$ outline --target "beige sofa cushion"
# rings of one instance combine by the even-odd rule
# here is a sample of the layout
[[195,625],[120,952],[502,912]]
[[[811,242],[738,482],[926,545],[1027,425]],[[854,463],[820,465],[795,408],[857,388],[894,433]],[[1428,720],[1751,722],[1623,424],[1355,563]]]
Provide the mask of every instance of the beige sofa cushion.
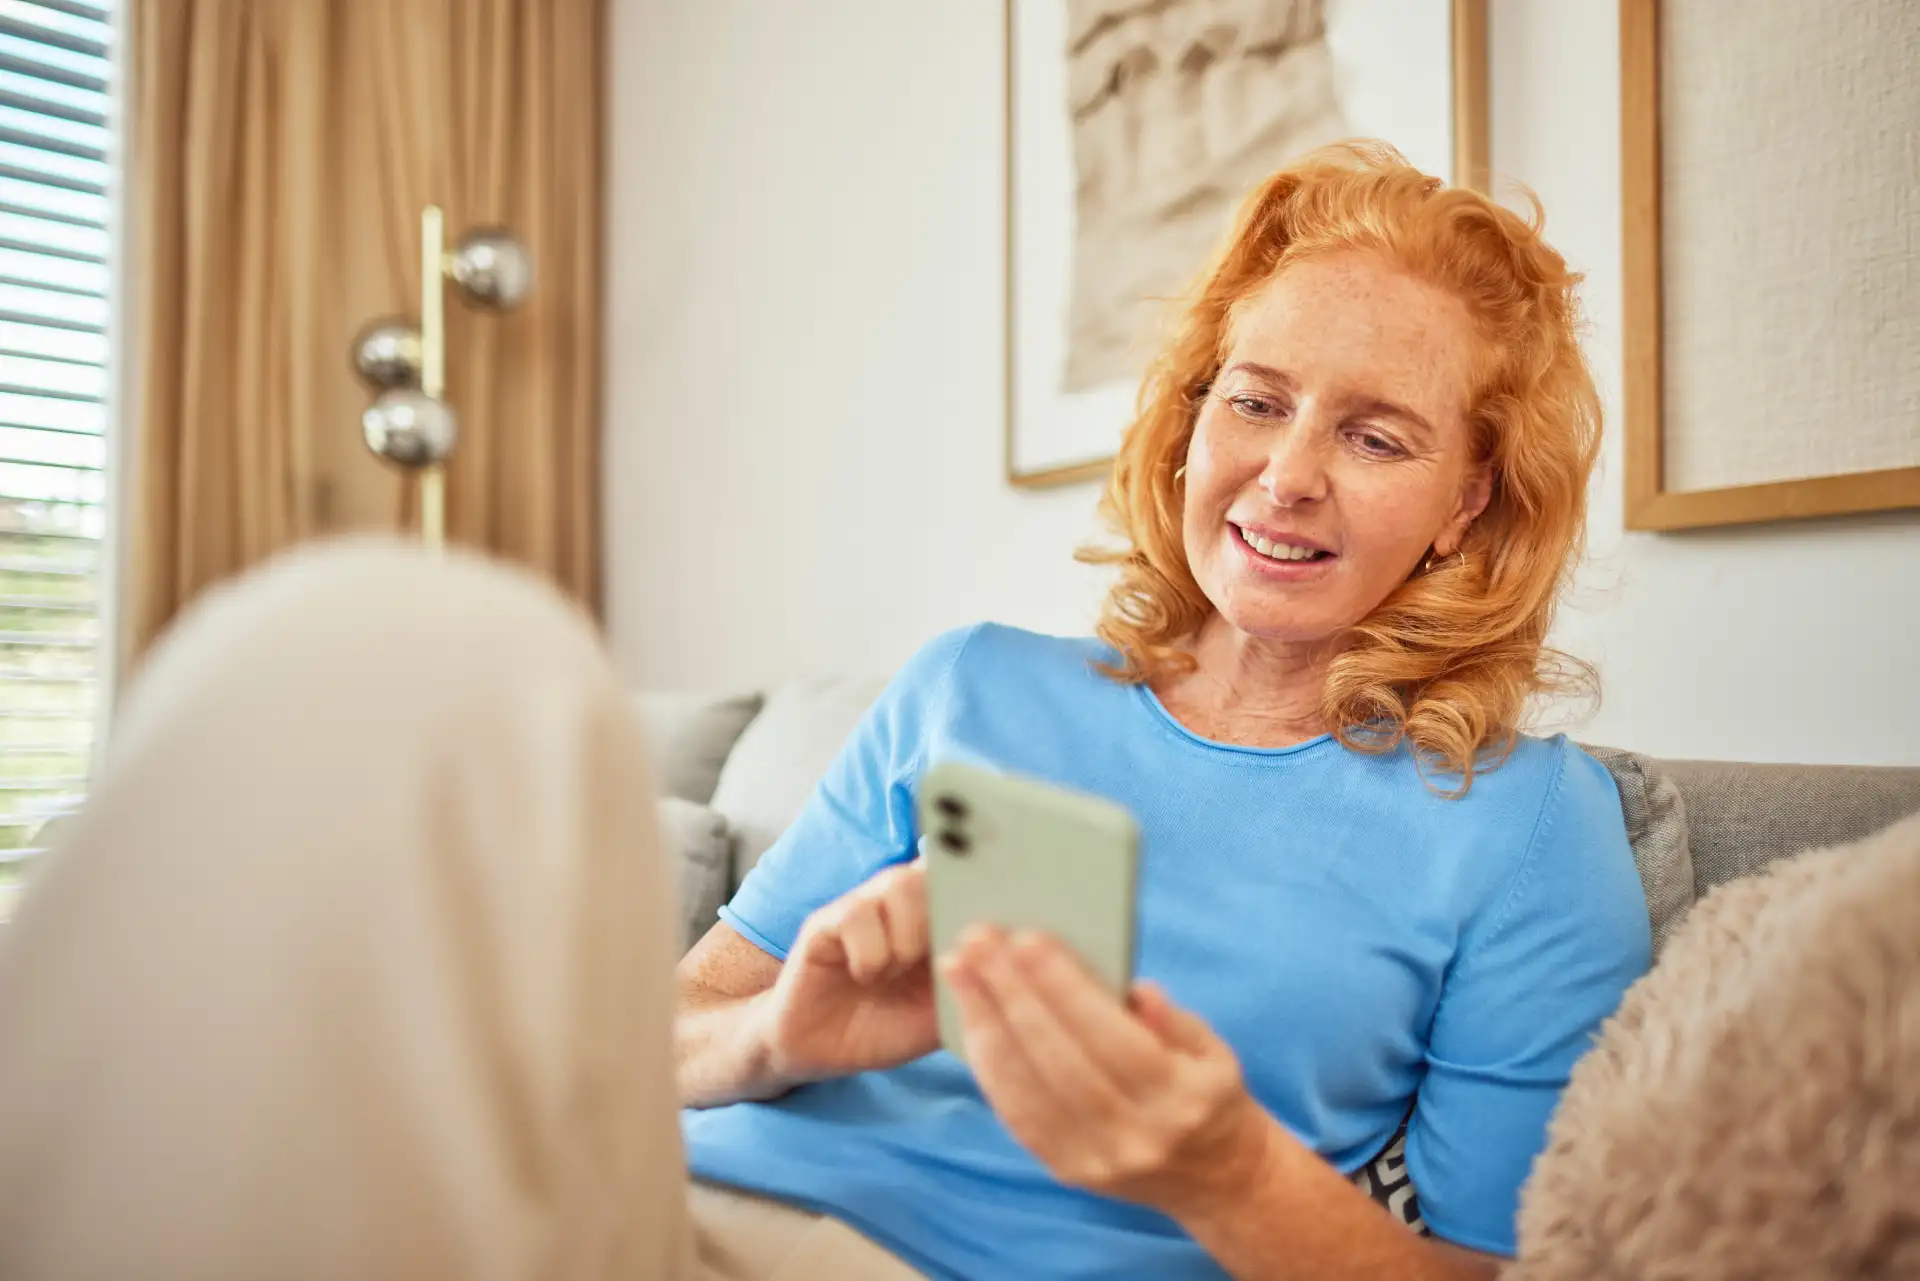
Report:
[[762,706],[759,693],[719,695],[690,692],[649,691],[636,694],[634,700],[661,794],[704,805],[711,800],[722,767],[740,735]]
[[735,745],[713,790],[711,806],[725,817],[732,831],[734,884],[745,875],[799,813],[814,788],[885,685],[885,680],[827,678],[789,684],[773,692]]

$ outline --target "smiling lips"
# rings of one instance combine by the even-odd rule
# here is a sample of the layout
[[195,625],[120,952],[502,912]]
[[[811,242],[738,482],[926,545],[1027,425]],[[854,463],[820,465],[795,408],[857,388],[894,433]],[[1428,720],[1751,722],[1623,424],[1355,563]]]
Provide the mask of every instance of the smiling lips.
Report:
[[1233,524],[1239,541],[1266,560],[1278,563],[1306,563],[1333,559],[1334,553],[1313,543],[1291,537],[1283,539],[1270,537],[1247,527]]

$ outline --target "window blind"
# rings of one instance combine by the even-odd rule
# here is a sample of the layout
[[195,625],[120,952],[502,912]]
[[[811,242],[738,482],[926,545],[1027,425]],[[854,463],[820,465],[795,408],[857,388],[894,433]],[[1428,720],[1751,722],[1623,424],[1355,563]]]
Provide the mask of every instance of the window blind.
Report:
[[0,919],[50,820],[74,809],[85,795],[99,695],[102,541],[105,525],[108,350],[109,210],[114,188],[111,166],[113,0],[0,0]]

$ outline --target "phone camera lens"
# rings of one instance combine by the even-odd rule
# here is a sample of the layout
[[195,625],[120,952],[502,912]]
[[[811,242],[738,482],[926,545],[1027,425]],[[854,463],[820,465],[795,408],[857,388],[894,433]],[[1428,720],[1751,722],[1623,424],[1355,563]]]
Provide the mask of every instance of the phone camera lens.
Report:
[[962,820],[967,816],[968,808],[959,798],[951,795],[941,795],[935,802],[936,809],[943,815],[952,820]]
[[939,834],[938,839],[941,845],[955,855],[965,855],[970,847],[970,841],[964,833],[953,829],[944,829]]

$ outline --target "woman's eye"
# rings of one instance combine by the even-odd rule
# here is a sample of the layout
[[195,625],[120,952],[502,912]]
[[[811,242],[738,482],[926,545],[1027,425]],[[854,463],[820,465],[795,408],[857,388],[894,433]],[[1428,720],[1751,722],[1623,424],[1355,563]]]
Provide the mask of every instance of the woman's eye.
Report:
[[1285,407],[1275,398],[1249,393],[1241,393],[1229,397],[1228,403],[1241,417],[1256,420],[1266,420],[1282,415]]
[[1358,429],[1349,436],[1363,452],[1373,457],[1385,459],[1403,457],[1406,451],[1394,440],[1376,431],[1367,429]]

